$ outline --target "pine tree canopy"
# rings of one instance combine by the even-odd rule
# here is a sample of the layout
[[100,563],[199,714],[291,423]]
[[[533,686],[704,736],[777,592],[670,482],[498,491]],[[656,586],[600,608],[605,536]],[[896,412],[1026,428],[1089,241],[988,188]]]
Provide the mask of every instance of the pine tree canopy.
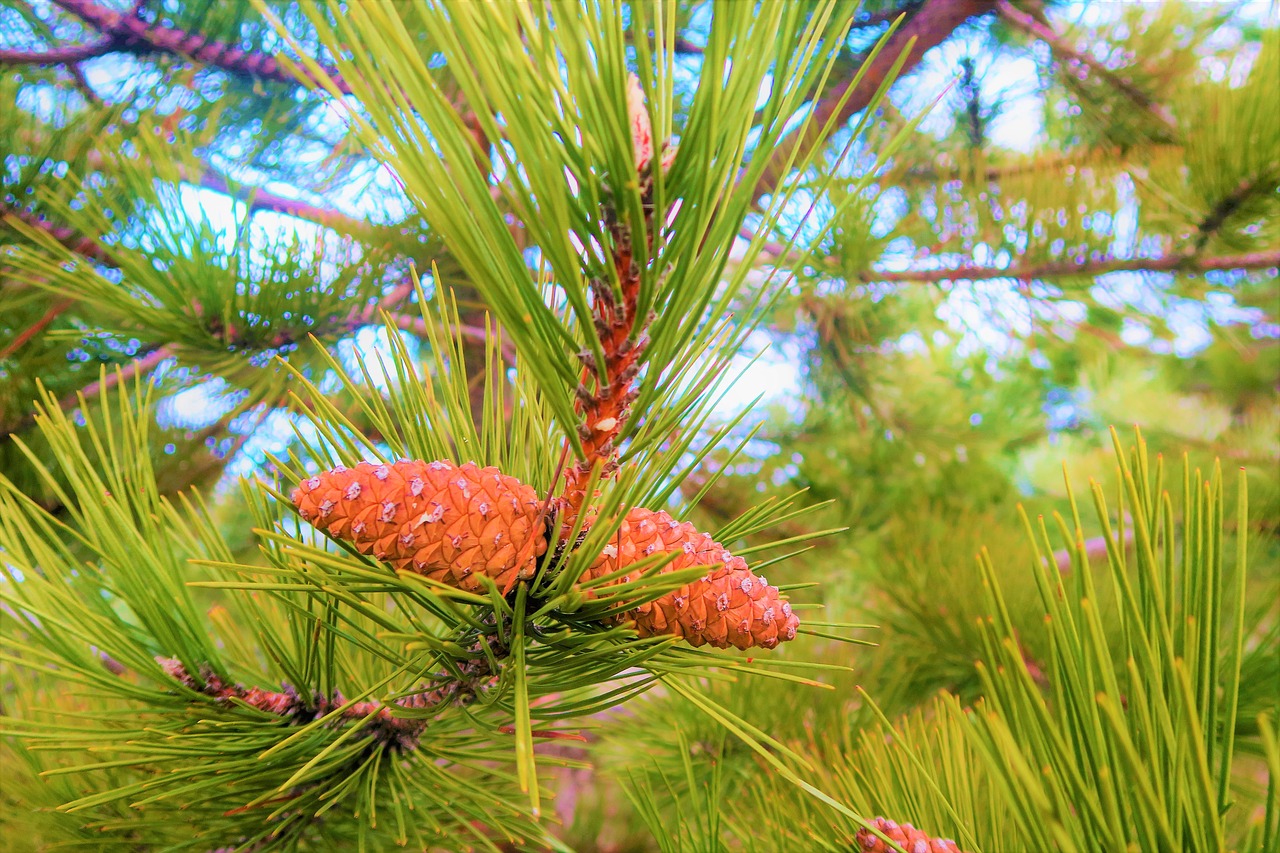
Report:
[[0,0],[0,847],[7,851],[925,851],[1280,851],[1280,22],[1274,2],[1015,0],[217,0]]

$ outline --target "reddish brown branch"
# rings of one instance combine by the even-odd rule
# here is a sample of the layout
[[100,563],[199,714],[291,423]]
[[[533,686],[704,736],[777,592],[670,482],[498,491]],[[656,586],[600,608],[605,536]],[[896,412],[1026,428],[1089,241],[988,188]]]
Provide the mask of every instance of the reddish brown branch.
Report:
[[[359,234],[368,231],[372,226],[366,221],[335,210],[276,195],[261,189],[247,186],[233,186],[223,175],[208,169],[193,170],[178,162],[176,172],[180,180],[230,197],[246,205],[250,212],[267,211],[300,218],[335,230],[344,234]],[[109,173],[112,165],[111,160],[94,150],[86,157],[89,168]]]
[[[203,35],[160,24],[148,24],[134,14],[120,13],[88,0],[52,0],[56,5],[80,18],[97,30],[110,42],[109,50],[147,51],[186,57],[237,75],[295,84],[298,80],[272,56],[244,49],[209,38]],[[333,69],[325,69],[340,93],[350,93],[349,87]],[[319,87],[318,81],[311,80],[312,85]]]
[[181,166],[178,173],[182,178],[203,188],[227,195],[247,205],[250,212],[269,211],[306,220],[335,230],[344,234],[353,234],[368,231],[372,226],[367,222],[336,210],[282,197],[259,189],[233,188],[221,175],[211,171],[201,172],[198,177],[192,178]]
[[[65,395],[59,402],[59,407],[64,411],[71,411],[81,405],[82,399],[87,402],[125,381],[150,371],[173,355],[167,347],[160,347],[114,371],[108,369],[104,378],[91,382],[75,393]],[[36,415],[29,411],[12,422],[0,425],[0,440],[6,439],[13,434],[23,430],[35,423]]]
[[70,307],[75,301],[70,299],[65,299],[56,303],[48,309],[44,315],[17,335],[0,352],[0,359],[6,358],[18,350]]
[[[844,81],[829,88],[813,105],[812,118],[807,129],[800,128],[783,138],[769,155],[769,160],[754,188],[753,197],[758,198],[775,190],[785,176],[784,170],[793,153],[797,155],[794,162],[800,162],[808,150],[823,141],[821,134],[826,123],[834,117],[837,126],[847,121],[869,105],[874,95],[902,54],[907,53],[900,72],[906,73],[915,67],[927,51],[950,37],[953,32],[972,17],[991,12],[996,7],[991,0],[926,0],[918,12],[889,38],[888,42],[866,69],[854,90],[856,72],[851,72]],[[846,93],[850,93],[848,99],[841,105]]]
[[176,659],[156,658],[165,673],[188,689],[207,696],[224,705],[244,704],[297,725],[305,725],[336,711],[335,725],[362,724],[361,734],[385,746],[405,752],[416,747],[421,735],[433,718],[423,716],[405,717],[396,715],[400,710],[441,712],[449,707],[470,704],[480,692],[498,682],[485,658],[460,662],[458,666],[462,679],[443,674],[437,686],[417,692],[397,700],[390,706],[374,701],[348,702],[339,691],[328,697],[318,695],[304,697],[289,685],[283,684],[280,692],[228,683],[210,669],[204,668],[197,679]]
[[636,393],[634,382],[640,367],[640,358],[647,342],[639,333],[646,323],[637,317],[637,305],[640,283],[640,268],[634,257],[629,233],[616,225],[613,229],[613,258],[622,293],[615,294],[610,283],[597,279],[592,282],[594,320],[604,357],[602,364],[588,350],[580,354],[584,368],[584,379],[594,378],[595,391],[582,384],[577,388],[578,406],[584,418],[577,430],[584,453],[567,473],[563,496],[572,512],[586,503],[585,489],[594,469],[599,465],[601,477],[611,475],[616,467],[616,439],[629,415]]
[[81,399],[90,400],[109,390],[124,381],[132,380],[137,375],[147,373],[172,356],[172,352],[167,347],[162,346],[114,371],[108,370],[103,378],[87,385],[75,394],[68,395],[60,401],[60,406],[65,410],[70,410],[81,404]]
[[59,47],[44,51],[0,50],[0,65],[33,65],[37,66],[70,65],[98,57],[118,49],[117,42],[110,37],[88,45],[74,45]]
[[1249,198],[1259,187],[1257,182],[1251,178],[1246,178],[1230,193],[1219,201],[1206,215],[1197,228],[1195,246],[1197,251],[1202,250],[1215,235],[1219,233],[1230,217],[1244,205]]
[[1171,114],[1162,106],[1156,103],[1144,92],[1124,76],[1110,69],[1090,55],[1075,49],[1049,27],[1037,21],[1035,17],[1014,7],[1008,0],[997,0],[996,5],[999,15],[1013,25],[1047,44],[1055,54],[1101,78],[1126,97],[1154,117],[1170,130],[1176,130],[1176,123]]
[[1193,255],[1173,254],[1158,258],[1106,259],[1086,263],[1056,262],[999,268],[971,265],[942,269],[889,272],[865,271],[860,277],[867,282],[906,282],[925,283],[962,280],[1016,279],[1020,280],[1100,275],[1120,271],[1171,272],[1197,273],[1216,270],[1263,269],[1280,266],[1280,249],[1231,256],[1197,257]]
[[[398,328],[425,337],[427,333],[426,323],[422,318],[406,314],[392,313],[390,318]],[[462,338],[483,345],[489,337],[484,328],[466,324],[459,324],[446,328],[449,332]],[[514,364],[516,354],[513,346],[505,340],[500,343],[501,354],[506,362]],[[362,313],[353,326],[370,322]]]

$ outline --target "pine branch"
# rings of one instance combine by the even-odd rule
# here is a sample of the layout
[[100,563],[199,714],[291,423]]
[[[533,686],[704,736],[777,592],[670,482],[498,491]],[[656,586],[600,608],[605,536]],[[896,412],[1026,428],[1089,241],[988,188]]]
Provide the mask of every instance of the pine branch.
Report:
[[1222,199],[1213,207],[1197,227],[1197,235],[1194,246],[1197,252],[1202,250],[1213,237],[1220,231],[1232,214],[1238,210],[1259,187],[1259,183],[1251,177],[1245,179],[1230,193]]
[[[161,346],[115,370],[108,370],[103,378],[89,383],[77,392],[66,395],[59,400],[59,406],[64,411],[72,411],[80,406],[82,399],[86,402],[90,401],[124,381],[132,379],[137,375],[149,372],[165,360],[172,357],[172,352],[166,347]],[[27,412],[9,424],[0,424],[0,442],[7,441],[15,434],[35,424],[35,413]]]
[[[638,78],[633,75],[629,80],[627,98],[634,163],[641,182],[641,199],[649,245],[633,243],[634,236],[628,227],[617,220],[616,213],[607,205],[601,214],[610,238],[610,253],[619,290],[616,294],[611,283],[596,277],[590,281],[592,318],[600,349],[596,352],[589,348],[578,353],[583,367],[582,380],[576,388],[576,409],[583,418],[577,429],[583,452],[567,474],[562,499],[572,514],[587,503],[586,488],[595,470],[603,477],[611,476],[618,469],[616,441],[630,415],[631,406],[639,394],[635,384],[649,340],[646,330],[655,315],[650,311],[646,317],[640,311],[641,263],[651,254],[654,228],[653,170],[665,168],[661,153],[665,148],[665,140],[656,145]],[[594,391],[586,385],[593,380]]]
[[579,408],[583,416],[579,431],[584,453],[568,474],[564,496],[575,511],[586,501],[585,488],[595,465],[601,465],[601,476],[610,476],[616,467],[616,450],[614,443],[630,413],[630,407],[637,393],[633,383],[641,367],[641,356],[648,342],[642,331],[649,319],[637,317],[637,305],[640,283],[640,269],[634,258],[629,234],[622,228],[613,228],[613,258],[621,287],[621,301],[616,297],[609,282],[592,280],[594,320],[604,355],[603,363],[598,363],[588,349],[579,354],[587,374],[595,379],[596,390],[592,392],[584,384],[578,387]]
[[75,301],[70,299],[64,299],[51,306],[44,315],[13,338],[0,352],[0,360],[7,358],[19,349],[46,327],[55,319],[67,310]]
[[821,130],[834,115],[838,124],[847,121],[869,105],[876,92],[905,51],[906,56],[901,69],[902,74],[908,72],[918,64],[926,52],[949,38],[955,30],[971,18],[991,12],[995,8],[991,0],[925,0],[914,16],[890,37],[889,41],[867,68],[855,90],[841,106],[842,100],[854,84],[858,70],[852,70],[843,82],[829,87],[813,106],[813,116],[806,130],[798,129],[780,141],[769,156],[769,161],[754,188],[753,197],[758,198],[774,191],[785,176],[783,172],[793,152],[804,153],[821,140]]
[[133,379],[136,375],[148,373],[162,362],[172,357],[172,351],[166,346],[161,346],[115,371],[108,370],[104,378],[87,385],[77,393],[65,396],[60,401],[60,406],[65,410],[71,410],[81,405],[81,400],[91,400],[121,383]]
[[1159,145],[1124,151],[1095,148],[1019,158],[1013,162],[988,164],[982,167],[979,175],[969,164],[956,162],[948,158],[940,158],[931,165],[914,166],[895,174],[895,179],[904,183],[947,181],[958,179],[980,178],[989,182],[1031,174],[1045,175],[1071,169],[1079,170],[1087,168],[1097,170],[1101,168],[1128,169],[1131,163],[1151,157],[1155,153],[1162,155],[1181,152],[1179,146]]
[[[273,56],[250,51],[194,33],[161,24],[149,24],[137,17],[136,13],[124,14],[102,6],[90,0],[52,0],[56,5],[82,19],[106,37],[106,41],[93,45],[104,53],[115,51],[152,52],[190,58],[232,74],[293,84],[299,82],[292,74],[283,68]],[[347,86],[335,70],[325,70],[340,92],[349,93]]]
[[366,231],[372,227],[370,223],[336,210],[282,197],[259,189],[233,188],[224,177],[214,171],[204,171],[195,179],[191,178],[187,170],[179,166],[179,176],[206,189],[226,195],[247,205],[249,212],[267,211],[303,219],[335,230],[346,235]]
[[[176,173],[180,180],[227,196],[246,205],[250,213],[261,211],[267,211],[303,219],[349,235],[368,231],[373,226],[368,222],[334,209],[311,204],[299,200],[286,198],[256,187],[234,186],[221,174],[207,167],[194,170],[179,161],[176,165]],[[109,171],[109,163],[100,151],[91,151],[87,157],[87,163],[90,168],[103,171]]]
[[71,65],[101,56],[120,49],[118,41],[113,38],[106,38],[91,44],[66,46],[43,51],[0,50],[0,66],[9,65],[32,65],[36,66]]
[[1168,129],[1176,131],[1177,125],[1171,114],[1161,105],[1156,103],[1144,92],[1125,77],[1110,69],[1087,53],[1078,50],[1069,44],[1050,28],[1039,22],[1033,16],[1015,8],[1008,0],[996,0],[998,15],[1013,25],[1047,44],[1054,53],[1098,76],[1159,121]]
[[1180,272],[1197,273],[1220,270],[1251,269],[1263,269],[1280,266],[1280,250],[1275,250],[1227,256],[1198,257],[1194,254],[1173,254],[1158,258],[1108,259],[1081,264],[1062,262],[1011,266],[1003,269],[985,266],[962,266],[953,268],[894,272],[865,271],[860,277],[866,282],[908,282],[925,283],[961,280],[1015,279],[1020,280],[1095,275],[1124,271],[1149,272]]
[[[420,317],[393,312],[389,317],[397,327],[423,337],[427,335],[426,322]],[[447,327],[449,333],[475,343],[483,345],[488,339],[485,328],[464,323]],[[515,349],[509,341],[503,340],[500,344],[500,350],[504,360],[509,364],[514,364],[516,357]],[[352,327],[369,323],[362,314]]]
[[373,701],[349,702],[336,690],[332,696],[303,697],[290,685],[284,684],[278,692],[226,682],[211,670],[203,670],[197,679],[179,660],[157,657],[158,662],[169,676],[187,688],[227,705],[243,703],[294,725],[305,725],[336,711],[340,724],[362,724],[361,735],[398,751],[408,751],[417,747],[421,735],[433,718],[422,716],[404,717],[395,715],[398,710],[442,712],[450,707],[468,705],[487,687],[496,684],[498,676],[492,673],[486,657],[458,663],[460,678],[442,672],[439,685],[401,698],[389,706]]

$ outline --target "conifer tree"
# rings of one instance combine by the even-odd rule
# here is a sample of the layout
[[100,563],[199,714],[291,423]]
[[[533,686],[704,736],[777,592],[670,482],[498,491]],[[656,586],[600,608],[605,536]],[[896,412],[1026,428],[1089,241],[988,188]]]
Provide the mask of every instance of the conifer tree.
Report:
[[[1280,625],[1277,314],[1280,28],[1245,4],[1090,4],[956,0],[909,2],[437,2],[0,0],[0,706],[1,836],[9,848],[264,850],[394,849],[1270,850],[1280,843]],[[744,355],[770,336],[802,365],[796,407],[722,413]],[[1000,96],[1039,104],[1040,143],[1011,151]],[[1190,321],[1210,340],[1192,358],[1177,350]],[[1017,94],[994,79],[1014,72],[1034,90]],[[1133,440],[1107,428],[1137,421]]]

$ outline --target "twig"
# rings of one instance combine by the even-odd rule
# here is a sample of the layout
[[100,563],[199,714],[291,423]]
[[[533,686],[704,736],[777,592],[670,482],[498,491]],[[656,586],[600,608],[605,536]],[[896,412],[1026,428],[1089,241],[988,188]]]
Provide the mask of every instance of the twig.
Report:
[[[129,380],[141,373],[146,373],[171,356],[171,351],[166,347],[160,347],[115,371],[108,370],[103,379],[93,381],[75,393],[66,395],[59,400],[59,407],[64,411],[72,411],[81,405],[81,400],[88,401],[113,388],[123,380]],[[35,413],[27,412],[10,423],[0,423],[0,443],[10,440],[14,435],[35,423]]]
[[165,673],[188,689],[212,698],[220,704],[231,705],[242,703],[297,725],[304,725],[336,712],[336,724],[364,723],[359,734],[400,752],[416,748],[420,736],[433,718],[420,716],[404,717],[395,715],[398,710],[429,710],[442,711],[449,707],[470,704],[480,692],[496,683],[498,677],[490,671],[488,660],[483,657],[457,663],[462,679],[442,672],[439,685],[398,699],[390,706],[374,701],[349,702],[336,690],[332,696],[303,697],[290,685],[282,684],[282,690],[274,691],[228,683],[210,669],[204,668],[197,678],[188,671],[181,661],[169,658],[156,658]]
[[[1059,261],[999,268],[987,266],[969,265],[947,268],[894,271],[865,270],[858,275],[863,283],[933,283],[947,281],[1009,279],[1024,280],[1073,276],[1096,275],[1125,271],[1150,272],[1182,272],[1195,273],[1220,270],[1261,269],[1280,266],[1280,249],[1226,256],[1201,256],[1195,250],[1156,258],[1102,259],[1082,263]],[[803,260],[815,266],[822,266],[822,260],[812,255],[807,256],[795,251],[785,252],[780,243],[765,243],[760,257],[768,263],[798,263]],[[739,237],[750,240],[754,233],[745,227]],[[1199,227],[1202,235],[1208,225],[1210,217]],[[1236,200],[1230,209],[1237,208],[1240,202]],[[1211,227],[1220,227],[1221,220]]]
[[[274,56],[253,52],[194,33],[161,24],[148,24],[133,14],[120,13],[88,0],[52,0],[56,5],[80,18],[106,36],[109,43],[108,50],[149,51],[190,58],[233,74],[294,84],[299,81],[281,66]],[[325,74],[330,77],[340,92],[350,94],[350,88],[334,70],[325,68]],[[311,83],[319,88],[317,81]]]
[[1166,128],[1176,131],[1178,126],[1171,114],[1161,105],[1156,103],[1144,92],[1125,77],[1109,68],[1091,56],[1072,47],[1050,28],[1039,22],[1031,15],[1016,8],[1007,0],[997,0],[996,5],[999,16],[1025,32],[1046,43],[1054,53],[1073,63],[1084,67],[1090,72],[1105,80],[1113,87],[1162,123]]
[[861,274],[863,282],[908,282],[925,283],[960,280],[1029,279],[1095,275],[1123,271],[1168,272],[1202,272],[1219,270],[1260,269],[1280,266],[1280,250],[1274,250],[1228,256],[1199,257],[1192,254],[1172,254],[1157,258],[1105,259],[1084,263],[1060,262],[1026,265],[1015,265],[1005,268],[969,265],[946,269],[899,271],[866,271]]
[[92,44],[63,46],[44,51],[0,50],[0,65],[27,65],[42,66],[74,64],[101,56],[119,49],[118,42],[113,38],[106,38]]
[[1258,183],[1253,178],[1246,178],[1229,194],[1218,202],[1198,225],[1195,246],[1196,251],[1202,251],[1210,239],[1220,231],[1232,214],[1238,210],[1258,187]]
[[321,207],[297,200],[285,198],[256,188],[233,188],[224,177],[214,171],[203,171],[194,179],[186,168],[179,166],[178,173],[180,178],[203,188],[227,195],[247,205],[250,212],[268,211],[299,218],[349,234],[367,231],[374,227],[371,223],[330,208]]
[[68,63],[65,68],[66,72],[72,77],[76,88],[86,100],[86,102],[100,108],[106,104],[89,82],[80,64],[76,63]]
[[76,393],[63,397],[60,401],[61,409],[70,410],[82,404],[81,400],[88,401],[111,389],[123,381],[129,380],[140,374],[145,374],[173,355],[168,346],[162,346],[114,371],[107,371],[104,378],[90,383]]
[[[616,439],[630,414],[630,407],[637,393],[634,381],[639,372],[647,338],[643,333],[649,318],[636,316],[641,272],[628,232],[617,224],[611,224],[613,240],[612,251],[615,270],[620,283],[621,297],[615,296],[610,283],[599,279],[591,280],[594,321],[604,359],[600,364],[589,349],[580,353],[584,381],[577,387],[578,407],[584,420],[577,428],[584,452],[567,474],[562,496],[571,512],[576,512],[587,500],[585,489],[597,465],[601,476],[610,476],[616,469]],[[594,380],[594,392],[584,382]]]
[[[427,329],[425,321],[420,317],[404,314],[394,313],[389,315],[396,326],[401,329],[422,336],[427,336]],[[482,344],[486,342],[488,338],[486,331],[481,327],[465,324],[459,324],[447,327],[447,331],[467,340]],[[515,363],[516,354],[513,346],[505,340],[500,343],[501,352],[504,360],[511,364]],[[360,316],[357,320],[356,325],[366,322]]]
[[[1129,151],[1094,149],[1083,152],[1068,152],[1037,157],[1022,158],[1015,162],[1004,164],[992,164],[984,166],[978,175],[967,165],[954,162],[940,162],[935,165],[912,167],[895,174],[896,179],[903,182],[944,181],[963,179],[981,179],[991,182],[1027,174],[1034,174],[1040,177],[1068,169],[1083,170],[1087,169],[1098,170],[1105,168],[1124,169],[1140,158],[1149,158],[1154,151],[1169,151],[1171,146],[1144,146],[1141,150]],[[1090,157],[1102,153],[1106,154],[1113,159],[1105,165]]]
[[42,330],[74,303],[73,299],[64,299],[51,306],[42,317],[21,332],[0,351],[0,359],[4,359],[11,355]]

